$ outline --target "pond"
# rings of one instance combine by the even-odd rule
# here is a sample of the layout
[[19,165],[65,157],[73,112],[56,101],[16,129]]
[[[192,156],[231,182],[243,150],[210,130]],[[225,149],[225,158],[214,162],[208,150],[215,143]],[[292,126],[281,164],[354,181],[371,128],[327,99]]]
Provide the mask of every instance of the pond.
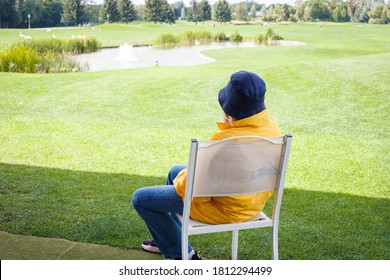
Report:
[[[76,56],[76,61],[80,63],[81,66],[88,65],[88,71],[92,72],[96,71],[111,70],[134,68],[140,68],[156,66],[192,66],[210,63],[215,61],[215,60],[200,53],[203,51],[212,49],[235,48],[265,47],[261,45],[257,45],[252,42],[234,43],[226,42],[224,43],[213,43],[206,45],[199,45],[188,47],[178,47],[166,49],[156,48],[149,46],[145,46],[137,47],[129,45],[126,43],[117,48],[104,48],[98,52],[80,55]],[[278,45],[300,45],[303,43],[293,42],[280,41]]]

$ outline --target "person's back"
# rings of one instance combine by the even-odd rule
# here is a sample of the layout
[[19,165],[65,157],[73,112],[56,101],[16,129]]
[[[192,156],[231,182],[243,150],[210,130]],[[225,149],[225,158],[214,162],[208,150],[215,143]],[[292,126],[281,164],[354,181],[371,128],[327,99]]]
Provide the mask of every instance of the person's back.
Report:
[[[146,250],[152,252],[161,252],[166,259],[172,259],[181,258],[181,224],[174,213],[182,214],[183,208],[183,200],[186,184],[187,170],[185,166],[174,166],[169,172],[166,185],[141,188],[135,192],[132,201],[134,207],[145,222],[154,240],[145,240],[141,246]],[[264,99],[266,88],[264,81],[256,74],[244,71],[240,71],[232,75],[227,85],[221,89],[218,96],[219,102],[224,113],[224,120],[218,124],[220,131],[210,137],[210,140],[221,140],[236,136],[256,135],[268,138],[280,136],[280,129],[276,122],[270,117],[264,103]],[[272,194],[273,191],[241,196],[209,197],[197,197],[193,199],[190,214],[192,219],[207,223],[230,223],[249,220],[258,214]],[[189,244],[188,250],[190,259],[200,259]]]
[[[224,113],[224,121],[219,123],[218,126],[221,131],[211,136],[209,140],[221,140],[236,136],[241,136],[254,135],[269,138],[280,136],[281,132],[276,121],[269,117],[268,109],[264,106],[265,83],[261,78],[250,72],[241,71],[232,75],[231,79],[227,86],[222,89],[219,94],[219,101]],[[241,196],[202,198],[194,198],[191,207],[191,215],[192,219],[211,224],[222,223],[231,223],[245,221],[250,219],[257,215],[263,208],[265,204],[272,194],[272,191],[263,193]],[[186,181],[186,171],[184,171],[177,176],[174,182],[177,192],[183,197]]]

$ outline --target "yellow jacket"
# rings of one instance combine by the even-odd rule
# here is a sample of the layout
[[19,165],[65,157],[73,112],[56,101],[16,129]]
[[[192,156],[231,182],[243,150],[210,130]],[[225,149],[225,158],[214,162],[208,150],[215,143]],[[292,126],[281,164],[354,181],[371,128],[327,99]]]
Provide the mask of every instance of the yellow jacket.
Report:
[[[245,221],[250,219],[257,215],[263,208],[266,202],[271,196],[273,191],[240,196],[210,197],[201,197],[193,198],[191,206],[191,211],[190,215],[192,219],[203,222],[212,224],[221,223],[231,223]],[[221,131],[215,134],[208,139],[212,140],[221,140],[236,136],[255,135],[265,137],[275,137],[280,136],[280,130],[278,125],[268,114],[268,110],[266,109],[257,114],[241,120],[233,121],[232,124],[228,123],[216,123]],[[183,169],[175,179],[174,183],[177,193],[184,199],[187,173],[187,169]]]

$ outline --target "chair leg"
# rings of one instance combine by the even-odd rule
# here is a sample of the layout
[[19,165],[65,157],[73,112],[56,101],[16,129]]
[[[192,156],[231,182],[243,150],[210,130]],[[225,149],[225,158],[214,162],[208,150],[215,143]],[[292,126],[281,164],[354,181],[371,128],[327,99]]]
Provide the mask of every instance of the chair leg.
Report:
[[272,229],[272,259],[274,260],[278,260],[278,227],[275,227],[275,225]]
[[182,259],[184,260],[188,260],[188,239],[185,239],[187,240],[182,239]]
[[232,233],[232,254],[231,259],[233,260],[237,260],[237,258],[238,252],[237,254],[238,248],[238,230],[233,230]]

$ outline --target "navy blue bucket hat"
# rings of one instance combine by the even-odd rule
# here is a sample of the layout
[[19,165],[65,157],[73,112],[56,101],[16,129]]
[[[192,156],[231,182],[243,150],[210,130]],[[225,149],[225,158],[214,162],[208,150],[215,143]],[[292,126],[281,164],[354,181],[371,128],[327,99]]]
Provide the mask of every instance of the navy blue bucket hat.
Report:
[[266,84],[259,76],[253,73],[245,71],[238,71],[240,72],[233,73],[227,85],[220,90],[218,97],[219,102],[224,112],[238,120],[257,114],[265,109],[264,99],[266,90]]

